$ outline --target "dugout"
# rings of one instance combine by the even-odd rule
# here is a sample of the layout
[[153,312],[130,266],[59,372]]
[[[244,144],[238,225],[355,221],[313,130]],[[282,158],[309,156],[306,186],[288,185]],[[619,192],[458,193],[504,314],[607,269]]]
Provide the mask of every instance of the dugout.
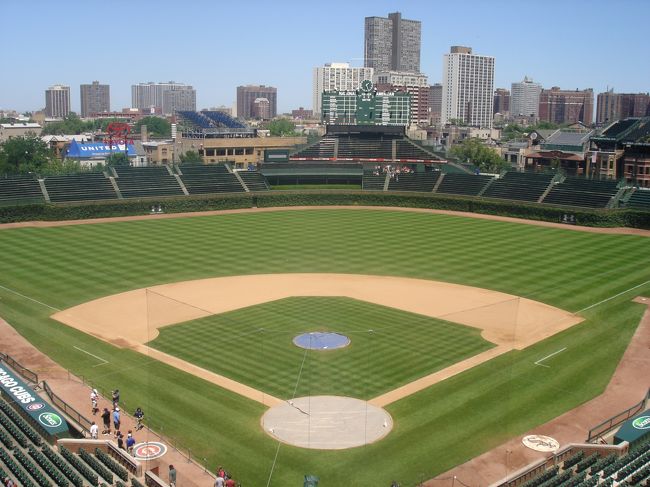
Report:
[[643,412],[628,420],[621,426],[614,436],[614,444],[618,444],[627,441],[630,445],[631,448],[645,440],[650,438],[650,409],[648,409]]

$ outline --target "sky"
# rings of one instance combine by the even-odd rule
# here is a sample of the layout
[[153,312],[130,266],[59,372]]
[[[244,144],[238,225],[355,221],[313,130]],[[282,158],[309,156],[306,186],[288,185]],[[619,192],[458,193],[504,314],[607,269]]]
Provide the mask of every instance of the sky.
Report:
[[364,18],[400,11],[403,18],[422,21],[421,70],[432,84],[441,81],[443,55],[453,45],[471,46],[476,54],[495,56],[495,88],[506,87],[527,75],[547,88],[558,86],[564,89],[593,88],[596,94],[612,87],[618,92],[650,92],[650,44],[647,37],[650,0],[400,0],[295,1],[149,0],[0,0],[0,27],[3,41],[0,50],[0,109],[14,109],[22,112],[43,109],[46,88],[57,83],[71,86],[72,110],[80,110],[79,86],[96,80],[111,86],[111,110],[120,110],[131,105],[130,85],[142,82],[176,81],[192,85],[197,91],[197,109],[234,104],[237,85],[264,84],[278,88],[278,112],[287,112],[300,106],[312,109],[312,68],[331,62],[348,62],[354,66],[363,66]]

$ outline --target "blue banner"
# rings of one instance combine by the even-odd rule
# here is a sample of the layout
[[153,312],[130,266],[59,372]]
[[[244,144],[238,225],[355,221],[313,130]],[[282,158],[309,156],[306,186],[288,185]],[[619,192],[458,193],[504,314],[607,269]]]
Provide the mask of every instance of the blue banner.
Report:
[[109,142],[98,142],[80,143],[74,140],[73,139],[67,152],[67,157],[74,158],[82,158],[107,157],[114,153],[125,153],[126,150],[129,157],[136,156],[136,151],[133,144],[129,144],[125,146],[125,144],[117,143],[109,144]]

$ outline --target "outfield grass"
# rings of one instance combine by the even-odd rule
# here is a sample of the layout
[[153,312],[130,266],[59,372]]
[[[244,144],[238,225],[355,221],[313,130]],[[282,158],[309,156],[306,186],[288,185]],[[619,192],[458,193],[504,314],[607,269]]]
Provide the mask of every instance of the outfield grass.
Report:
[[[190,322],[162,328],[159,337],[148,344],[155,348],[278,397],[287,399],[311,395],[338,395],[369,399],[490,348],[491,344],[480,337],[480,330],[395,309],[343,297],[292,297],[204,318]],[[351,338],[350,345],[342,349],[327,351],[306,351],[292,344],[294,336],[311,331],[329,331],[341,333]],[[301,382],[296,386],[296,363],[302,366]],[[236,350],[236,358],[228,359],[228,350]]]
[[[8,290],[60,309],[103,296],[156,284],[218,276],[282,272],[338,272],[404,276],[449,281],[521,295],[575,312],[650,280],[649,240],[641,237],[595,234],[451,216],[372,210],[311,210],[240,214],[48,228],[0,230],[0,315],[57,362],[92,381],[106,392],[118,386],[129,410],[142,405],[150,422],[212,467],[223,464],[247,485],[265,485],[277,454],[271,485],[299,485],[305,473],[319,474],[323,485],[388,485],[393,478],[407,485],[432,476],[592,398],[604,388],[639,321],[644,307],[628,301],[635,294],[650,294],[647,284],[582,313],[587,321],[523,351],[512,352],[388,406],[396,425],[388,437],[374,445],[341,452],[308,451],[278,444],[262,432],[258,423],[264,407],[131,351],[120,349],[48,319],[53,310]],[[533,366],[533,362],[564,347],[568,350],[549,361],[550,369]],[[74,345],[111,362],[100,368],[91,356],[75,350]],[[386,368],[409,353],[399,349],[386,362]],[[225,346],[225,358],[237,358],[237,351]]]

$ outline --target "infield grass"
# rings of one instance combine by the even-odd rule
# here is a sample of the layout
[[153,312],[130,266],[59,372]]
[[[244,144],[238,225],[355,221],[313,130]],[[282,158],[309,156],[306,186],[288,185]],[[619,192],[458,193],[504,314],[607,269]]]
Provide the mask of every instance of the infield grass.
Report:
[[[494,346],[480,337],[480,330],[416,314],[344,297],[293,297],[270,302],[163,328],[158,337],[148,345],[277,397],[286,399],[311,395],[338,395],[369,399],[488,349]],[[328,331],[344,334],[351,340],[348,346],[339,350],[308,351],[294,345],[292,339],[300,333]],[[301,381],[296,385],[297,363],[302,367]],[[228,350],[237,350],[235,360],[228,359]],[[406,346],[409,353],[399,353]]]
[[[633,295],[650,293],[647,283],[628,293],[624,291],[650,280],[650,240],[642,237],[595,234],[452,216],[372,210],[328,210],[314,209],[44,228],[0,229],[0,315],[45,353],[65,367],[86,378],[106,393],[119,386],[128,411],[142,405],[150,424],[212,468],[223,464],[245,485],[299,485],[307,472],[320,476],[322,485],[389,485],[394,478],[406,486],[431,477],[596,396],[603,390],[638,324],[644,307],[629,301]],[[265,407],[139,354],[110,345],[49,319],[53,310],[15,293],[61,309],[106,295],[153,285],[208,277],[279,272],[325,272],[391,275],[440,280],[497,290],[535,299],[575,312],[616,295],[623,294],[582,313],[585,322],[522,351],[511,352],[388,406],[395,428],[384,440],[370,446],[337,452],[309,451],[278,444],[262,432],[258,424]],[[386,356],[385,368],[406,357],[417,343],[410,340]],[[567,350],[546,362],[551,368],[537,367],[533,362],[566,346]],[[225,345],[219,351],[226,360],[237,361],[238,348]],[[76,350],[75,345],[110,362],[100,368],[92,357]]]

